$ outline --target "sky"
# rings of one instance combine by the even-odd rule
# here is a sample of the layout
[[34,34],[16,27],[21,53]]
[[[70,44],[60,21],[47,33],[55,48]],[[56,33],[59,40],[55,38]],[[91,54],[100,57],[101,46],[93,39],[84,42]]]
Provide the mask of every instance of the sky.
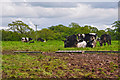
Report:
[[4,2],[1,2],[0,5],[0,17],[0,29],[8,29],[8,26],[6,26],[10,23],[12,23],[12,21],[21,20],[35,30],[35,25],[38,25],[38,30],[40,30],[44,28],[46,28],[57,25],[62,24],[66,26],[68,26],[73,22],[78,24],[81,26],[88,25],[93,27],[97,27],[100,30],[104,30],[107,28],[111,28],[113,22],[117,20],[118,20],[118,2],[113,0],[110,2],[106,0],[106,2],[98,2],[94,0],[91,1],[93,2],[89,2],[85,0],[85,2],[82,0],[83,1],[76,0],[73,2],[72,0],[68,1],[66,0],[57,2],[56,0],[51,1],[34,1],[34,2],[26,0],[16,2],[13,0],[4,0]]

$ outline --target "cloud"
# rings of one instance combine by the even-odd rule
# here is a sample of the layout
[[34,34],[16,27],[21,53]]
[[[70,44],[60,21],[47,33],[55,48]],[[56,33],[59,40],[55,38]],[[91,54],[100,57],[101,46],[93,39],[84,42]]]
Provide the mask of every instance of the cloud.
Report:
[[[3,8],[3,14],[1,15],[5,16],[9,16],[20,17],[40,17],[38,18],[45,17],[65,17],[69,15],[70,16],[76,17],[74,16],[72,15],[77,15],[75,16],[80,18],[83,17],[84,17],[84,18],[88,16],[92,17],[97,15],[98,14],[101,16],[109,16],[113,13],[113,14],[115,13],[117,8],[111,8],[107,9],[99,8],[93,8],[91,7],[93,6],[89,5],[78,3],[76,7],[72,8],[58,8],[54,7],[50,8],[52,7],[48,8],[39,6],[31,6],[25,5],[23,4],[18,6],[18,5],[7,3],[6,2]],[[111,14],[107,14],[108,11],[108,13],[110,12]],[[103,14],[100,14],[101,13]]]
[[[12,22],[12,18],[17,19],[21,19],[30,25],[34,27],[33,23],[34,24],[40,25],[37,27],[40,28],[49,27],[53,25],[60,24],[67,25],[71,23],[71,22],[75,22],[81,25],[87,24],[94,25],[99,25],[112,24],[113,21],[117,20],[117,10],[118,12],[117,8],[96,8],[91,6],[93,5],[89,4],[81,3],[70,3],[75,5],[72,5],[75,7],[59,7],[55,7],[55,2],[53,7],[47,7],[41,6],[42,4],[38,6],[33,6],[27,3],[21,3],[18,5],[15,3],[4,3],[3,6],[3,15],[2,13],[3,19],[3,25],[8,24],[8,22]],[[62,4],[59,4],[59,6],[61,5],[62,6]],[[5,19],[5,23],[4,21]],[[100,28],[99,26],[98,28]],[[107,6],[107,3],[106,4]],[[7,19],[9,20],[6,20]]]
[[[71,17],[73,17],[73,18],[84,18],[84,19],[88,19],[89,18],[105,19],[105,18],[107,19],[107,18],[109,18],[109,17],[111,18],[111,17],[117,17],[117,8],[109,8],[109,9],[103,9],[103,8],[92,8],[91,5],[85,5],[85,4],[78,4],[78,6],[76,8],[72,8],[71,11],[73,13],[70,15]],[[109,14],[108,14],[109,13]],[[72,16],[71,15],[72,15]]]
[[[119,2],[119,0],[26,0],[28,2]],[[12,0],[10,1],[17,2],[23,2],[24,0]],[[9,2],[9,0],[2,0],[0,1],[7,2],[5,1]]]

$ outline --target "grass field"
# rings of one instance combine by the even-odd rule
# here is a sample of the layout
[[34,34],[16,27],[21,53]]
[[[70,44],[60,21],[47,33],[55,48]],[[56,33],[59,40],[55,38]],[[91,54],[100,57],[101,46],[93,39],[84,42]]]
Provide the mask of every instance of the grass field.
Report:
[[[100,53],[94,54],[74,54],[58,53],[54,53],[54,51],[63,50],[110,50],[117,51],[118,49],[118,41],[112,41],[112,45],[108,46],[108,45],[100,47],[98,43],[97,42],[97,46],[94,48],[64,48],[64,43],[61,41],[48,41],[44,43],[42,42],[28,43],[24,43],[20,41],[3,41],[2,44],[2,50],[3,56],[0,55],[0,57],[2,57],[2,77],[5,78],[16,78],[16,80],[19,78],[35,78],[31,80],[36,80],[36,78],[114,78],[119,78],[118,71],[119,73],[118,62],[118,54],[114,53],[115,54],[104,54]],[[41,51],[45,53],[32,53],[34,54],[28,53],[13,53],[13,51]]]
[[65,62],[60,60],[61,59],[54,59],[54,57],[46,56],[40,55],[42,54],[34,55],[35,56],[31,55],[23,54],[20,54],[16,55],[4,55],[3,58],[3,67],[2,65],[3,73],[3,78],[12,78],[10,77],[18,78],[38,78],[43,77],[45,78],[53,76],[51,77],[55,76],[54,75],[52,71],[53,70],[57,69],[59,70],[57,71],[55,75],[59,77],[63,76],[62,75],[61,70],[60,71],[58,68],[62,66],[67,69],[66,63]]
[[[118,59],[117,54],[105,54],[107,55],[101,54],[91,54],[93,55],[85,54],[57,54],[53,56],[51,56],[43,54],[35,54],[24,53],[20,54],[5,54],[3,55],[2,68],[2,77],[5,78],[16,78],[16,79],[17,80],[17,78],[118,78],[119,77],[118,72],[119,72],[118,63]],[[37,79],[33,79],[31,80],[35,80]]]
[[51,52],[61,50],[110,50],[115,51],[116,50],[117,52],[118,48],[118,41],[112,41],[112,45],[108,46],[108,45],[100,47],[98,42],[97,41],[97,46],[94,48],[87,48],[89,47],[85,48],[64,48],[64,42],[62,41],[48,41],[44,43],[45,42],[41,42],[29,43],[24,43],[20,41],[3,41],[2,44],[2,50],[15,50],[30,51],[36,51]]

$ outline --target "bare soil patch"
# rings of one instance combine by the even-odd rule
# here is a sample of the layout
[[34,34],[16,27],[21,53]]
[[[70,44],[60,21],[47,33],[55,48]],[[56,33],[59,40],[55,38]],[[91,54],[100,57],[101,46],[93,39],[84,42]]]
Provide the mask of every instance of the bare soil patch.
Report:
[[[86,54],[88,53],[84,54],[66,53],[43,53],[44,55],[53,56],[57,58],[59,58],[67,62],[69,64],[67,64],[70,70],[71,68],[71,70],[78,69],[83,70],[82,72],[86,74],[87,76],[87,74],[89,75],[86,77],[92,78],[96,77],[101,78],[118,78],[119,74],[119,72],[118,63],[119,63],[118,58],[119,54],[116,53],[112,54],[103,53],[95,54]],[[89,74],[87,73],[91,73]]]

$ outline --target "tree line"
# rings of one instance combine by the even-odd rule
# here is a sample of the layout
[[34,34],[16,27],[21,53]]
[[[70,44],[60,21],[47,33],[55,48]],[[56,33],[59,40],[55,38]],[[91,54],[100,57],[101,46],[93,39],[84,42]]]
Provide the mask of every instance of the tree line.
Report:
[[97,33],[98,37],[99,37],[103,34],[110,34],[112,38],[112,40],[118,40],[120,39],[119,34],[120,36],[119,30],[120,32],[120,21],[115,21],[113,24],[112,22],[113,26],[111,26],[115,29],[107,28],[104,30],[99,30],[95,27],[87,26],[89,25],[81,26],[79,24],[71,22],[73,23],[69,24],[69,26],[65,26],[61,24],[54,26],[53,26],[46,28],[40,29],[42,30],[35,31],[26,24],[24,22],[17,20],[19,21],[13,21],[13,22],[8,24],[9,29],[5,30],[3,29],[1,30],[2,34],[2,41],[20,41],[22,37],[29,37],[34,39],[35,41],[38,38],[42,38],[46,40],[64,40],[66,36],[70,36],[69,35],[81,33],[81,34],[86,33]]

